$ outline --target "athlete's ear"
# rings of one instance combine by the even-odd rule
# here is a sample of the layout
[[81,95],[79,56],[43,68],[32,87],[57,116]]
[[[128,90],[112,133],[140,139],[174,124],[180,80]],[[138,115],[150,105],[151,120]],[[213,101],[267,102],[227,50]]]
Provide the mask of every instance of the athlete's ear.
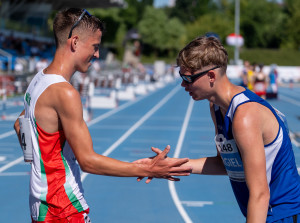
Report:
[[77,49],[78,43],[78,36],[74,35],[75,36],[72,36],[70,40],[71,42],[71,46],[70,46],[72,51],[75,51]]
[[216,76],[216,75],[215,71],[212,70],[208,72],[209,83],[210,82],[211,83],[215,82]]

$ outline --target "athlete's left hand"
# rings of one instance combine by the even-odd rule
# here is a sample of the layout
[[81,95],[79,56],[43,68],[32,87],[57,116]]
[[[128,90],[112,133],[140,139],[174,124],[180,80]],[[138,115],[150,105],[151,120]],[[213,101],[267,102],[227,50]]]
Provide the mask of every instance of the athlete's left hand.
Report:
[[[159,149],[154,147],[151,147],[151,150],[156,153],[156,156],[151,157],[147,158],[140,159],[133,162],[133,163],[144,164],[148,164],[153,163],[154,159],[157,159],[159,154],[163,153],[161,152],[164,152]],[[176,162],[178,163],[177,167],[179,167],[185,163],[186,163],[186,161],[182,161],[182,159],[170,158],[166,156],[164,157],[164,161],[172,163]],[[174,172],[174,175],[179,176],[186,176],[190,174],[192,170],[191,166],[189,169],[183,172]],[[165,179],[172,181],[180,181],[180,179],[173,176],[162,176],[164,177],[159,177]],[[146,181],[147,184],[151,182],[153,178],[154,177],[148,177]],[[137,180],[138,182],[143,181],[141,180],[145,177],[138,177]],[[169,149],[169,146],[167,146],[166,149]]]

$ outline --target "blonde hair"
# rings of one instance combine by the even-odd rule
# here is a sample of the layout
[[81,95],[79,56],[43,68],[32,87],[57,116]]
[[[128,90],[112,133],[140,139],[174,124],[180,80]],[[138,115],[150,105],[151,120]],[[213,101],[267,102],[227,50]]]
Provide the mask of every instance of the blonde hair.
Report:
[[226,72],[228,60],[228,54],[225,48],[217,38],[213,37],[202,36],[195,39],[185,46],[179,53],[177,57],[177,65],[193,73],[194,72],[204,67],[209,66],[221,66],[222,74]]

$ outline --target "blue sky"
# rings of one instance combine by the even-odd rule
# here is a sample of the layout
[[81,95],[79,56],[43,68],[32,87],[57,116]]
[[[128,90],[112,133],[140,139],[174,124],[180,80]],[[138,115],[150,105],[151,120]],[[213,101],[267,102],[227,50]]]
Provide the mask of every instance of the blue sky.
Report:
[[169,0],[154,0],[154,6],[157,7],[161,7],[167,5],[168,5]]

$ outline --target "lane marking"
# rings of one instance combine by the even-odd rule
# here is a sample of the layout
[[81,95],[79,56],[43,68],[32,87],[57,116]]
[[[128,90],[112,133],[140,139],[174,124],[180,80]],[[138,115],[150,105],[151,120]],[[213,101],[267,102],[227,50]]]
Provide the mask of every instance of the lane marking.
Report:
[[0,135],[0,139],[2,139],[10,136],[15,134],[15,131],[13,130],[8,132],[7,132]]
[[296,135],[290,131],[289,135],[290,133],[290,137],[291,141],[296,147],[300,148],[300,144],[296,139]]
[[30,175],[30,172],[8,172],[4,173],[0,173],[0,176],[26,176]]
[[[181,151],[181,150],[185,135],[188,125],[191,115],[193,109],[194,101],[191,97],[184,120],[181,130],[180,134],[175,151],[174,156],[174,158],[178,158]],[[190,218],[182,205],[182,202],[180,202],[178,195],[176,191],[175,185],[174,181],[168,181],[169,191],[170,189],[171,196],[174,202],[177,209],[184,220],[185,223],[192,223],[192,221]]]
[[189,207],[204,207],[204,205],[213,205],[213,202],[211,201],[181,201],[181,203]]
[[290,98],[281,94],[280,96],[279,94],[279,98],[285,101],[293,104],[300,107],[300,102],[296,100]]
[[[284,101],[285,101],[300,107],[300,102],[291,98],[290,98],[287,96],[280,94],[279,97],[281,99]],[[290,137],[291,141],[296,147],[300,147],[300,143],[295,139],[295,135],[291,132],[290,133]]]
[[[148,119],[161,107],[172,97],[174,96],[176,92],[180,89],[180,86],[178,86],[175,88],[168,94],[157,104],[150,110],[140,119],[128,130],[114,143],[105,151],[101,154],[104,156],[107,156],[112,152],[122,143],[139,127]],[[81,176],[81,181],[83,182],[86,177],[87,177],[89,173],[83,172]]]
[[22,155],[21,157],[20,157],[13,161],[7,164],[0,168],[0,173],[1,173],[7,169],[23,161],[24,161],[24,159]]
[[298,89],[296,88],[292,89],[287,89],[289,90],[285,89],[285,91],[282,91],[282,89],[279,89],[278,93],[280,97],[281,94],[285,94],[283,95],[288,96],[299,97],[299,92],[295,91]]

